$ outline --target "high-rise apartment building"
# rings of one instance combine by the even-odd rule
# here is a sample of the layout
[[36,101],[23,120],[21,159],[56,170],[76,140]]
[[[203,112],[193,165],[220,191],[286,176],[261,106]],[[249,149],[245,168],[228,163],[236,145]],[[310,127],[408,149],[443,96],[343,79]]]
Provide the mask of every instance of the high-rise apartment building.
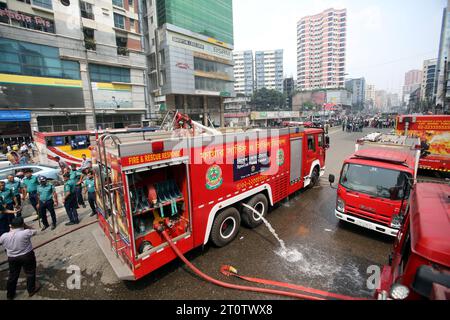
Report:
[[311,90],[321,88],[340,88],[344,87],[346,48],[346,26],[347,16],[346,9],[339,10],[329,9],[317,15],[303,17],[297,24],[297,85],[299,90]]
[[403,97],[402,99],[405,104],[409,101],[409,96],[412,92],[421,87],[422,83],[422,70],[411,70],[407,72],[406,71],[405,76],[403,90]]
[[209,122],[208,118],[217,125],[224,124],[224,98],[234,96],[233,56],[233,25],[232,0],[197,0],[193,1],[179,0],[146,0],[143,9],[143,28],[145,47],[148,64],[148,81],[150,88],[150,101],[153,118],[161,117],[167,110],[179,110],[188,114],[195,120],[203,120],[204,124]]
[[146,112],[144,75],[146,66],[141,39],[141,29],[139,23],[140,0],[101,0],[95,1],[25,0],[21,1],[1,0],[0,5],[0,117],[0,136],[30,136],[31,130],[44,131],[58,131],[94,129],[96,123],[98,127],[118,128],[134,124],[141,125]]
[[422,75],[423,73],[421,88],[421,101],[427,101],[432,103],[434,100],[434,91],[437,62],[437,59],[429,59],[424,61],[423,66],[423,70]]
[[[440,40],[438,56],[435,79],[435,93],[436,105],[440,106],[440,110],[437,110],[437,112],[449,112],[450,88],[450,83],[448,80],[448,75],[450,63],[449,64],[450,56],[449,57],[450,49],[450,0],[447,0],[447,7],[443,9],[443,14]],[[447,87],[444,85],[447,84]]]
[[374,106],[376,95],[375,85],[367,84],[366,85],[365,91],[365,95],[366,103],[369,105]]
[[254,64],[253,53],[250,49],[249,51],[233,52],[234,68],[234,80],[235,78],[234,88],[235,94],[241,94],[247,96],[252,96],[254,91]]
[[255,89],[258,90],[263,88],[276,90],[283,93],[283,51],[281,48],[280,50],[260,51],[255,52]]

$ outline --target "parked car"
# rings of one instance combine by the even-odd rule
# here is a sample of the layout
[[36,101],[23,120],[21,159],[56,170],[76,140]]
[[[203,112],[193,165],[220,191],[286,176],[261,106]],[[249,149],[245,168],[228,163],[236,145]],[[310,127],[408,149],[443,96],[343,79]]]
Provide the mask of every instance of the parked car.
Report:
[[43,165],[37,164],[30,164],[26,165],[15,165],[0,169],[0,180],[6,180],[9,174],[13,174],[16,178],[18,173],[26,169],[31,169],[34,175],[43,176],[47,178],[48,180],[52,181],[57,185],[61,183],[61,179],[59,173],[61,168],[54,166]]

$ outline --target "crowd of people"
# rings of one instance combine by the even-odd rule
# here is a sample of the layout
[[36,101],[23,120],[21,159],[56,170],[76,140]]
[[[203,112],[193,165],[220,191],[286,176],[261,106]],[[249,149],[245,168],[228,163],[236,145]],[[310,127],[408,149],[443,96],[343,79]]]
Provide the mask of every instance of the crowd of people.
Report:
[[[6,250],[9,266],[9,275],[7,283],[7,299],[14,299],[16,292],[17,283],[22,267],[27,277],[27,289],[30,297],[41,288],[36,282],[36,260],[31,243],[31,238],[38,232],[26,225],[22,217],[22,204],[27,198],[38,216],[33,220],[42,222],[41,232],[48,229],[54,230],[58,224],[55,209],[58,205],[58,196],[54,185],[48,182],[45,177],[34,174],[31,169],[26,169],[23,174],[24,178],[20,180],[9,174],[6,182],[0,180],[0,243]],[[58,157],[56,159],[60,167],[64,182],[62,201],[69,220],[65,225],[69,226],[79,224],[78,210],[80,206],[86,207],[83,195],[85,195],[92,211],[91,216],[96,215],[95,188],[95,182],[92,170],[92,161],[83,155],[83,161],[78,169],[74,163],[70,166],[63,160]],[[51,225],[50,225],[46,213],[50,213]]]
[[27,142],[6,144],[8,143],[4,142],[0,145],[0,152],[6,155],[8,159],[12,165],[25,164],[33,163],[34,162],[33,158],[37,156],[37,152],[38,150],[35,143],[31,140]]
[[394,128],[395,124],[395,119],[390,118],[382,119],[384,118],[373,117],[373,118],[358,116],[360,117],[352,116],[346,116],[342,121],[342,131],[351,132],[362,132],[364,128],[368,128],[368,127],[381,129],[390,128]]

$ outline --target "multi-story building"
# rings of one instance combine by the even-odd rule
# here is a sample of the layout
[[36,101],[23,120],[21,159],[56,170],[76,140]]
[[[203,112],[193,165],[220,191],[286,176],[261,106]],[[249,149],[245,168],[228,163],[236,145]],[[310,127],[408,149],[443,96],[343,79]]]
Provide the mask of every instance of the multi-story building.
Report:
[[405,73],[405,77],[402,96],[403,96],[402,99],[404,103],[408,103],[409,99],[409,95],[414,91],[421,86],[422,82],[422,70],[411,70]]
[[359,109],[363,109],[366,100],[365,95],[366,83],[364,78],[360,78],[356,79],[351,79],[346,81],[345,83],[345,87],[348,91],[352,92],[352,106]]
[[146,112],[144,75],[145,71],[145,56],[142,49],[139,21],[140,0],[86,0],[82,1],[32,0],[15,1],[11,0],[1,0],[0,8],[0,118],[9,122],[0,122],[0,131],[2,136],[29,136],[31,130],[44,131],[55,131],[93,129],[96,125],[103,128],[108,127],[116,128],[136,124],[142,124]]
[[236,95],[241,94],[247,96],[252,96],[254,91],[254,68],[253,53],[250,49],[249,51],[233,52],[234,68],[234,77],[235,81],[234,86],[234,90]]
[[256,51],[255,56],[255,89],[258,90],[263,88],[276,90],[283,93],[283,49],[278,50],[264,51]]
[[208,118],[216,124],[224,124],[224,97],[234,97],[233,55],[233,25],[232,0],[198,1],[172,0],[147,0],[143,9],[143,28],[145,48],[148,66],[148,78],[152,118],[159,118],[168,110],[179,110],[189,114],[195,120],[203,119],[204,123],[209,123]]
[[365,94],[366,104],[372,107],[374,106],[375,102],[375,96],[376,98],[375,91],[375,85],[367,84],[366,83]]
[[292,107],[292,100],[295,89],[295,83],[294,78],[290,77],[291,78],[285,78],[283,81],[283,92],[286,96],[286,104],[287,106],[291,111]]
[[301,90],[310,90],[322,88],[344,88],[346,45],[346,9],[341,10],[329,9],[317,15],[303,17],[297,24],[297,87]]
[[434,93],[435,79],[436,73],[437,59],[429,59],[424,61],[423,66],[423,73],[421,89],[421,100],[428,102],[433,103],[434,99]]
[[450,55],[449,57],[450,49],[450,0],[447,0],[447,7],[443,9],[443,14],[441,30],[439,49],[438,56],[435,79],[435,94],[436,104],[439,108],[439,110],[434,110],[437,112],[441,112],[448,113],[450,109],[449,110],[450,90],[450,82],[448,81],[449,64]]
[[387,92],[384,90],[376,90],[375,93],[375,108],[379,111],[386,111],[387,109]]

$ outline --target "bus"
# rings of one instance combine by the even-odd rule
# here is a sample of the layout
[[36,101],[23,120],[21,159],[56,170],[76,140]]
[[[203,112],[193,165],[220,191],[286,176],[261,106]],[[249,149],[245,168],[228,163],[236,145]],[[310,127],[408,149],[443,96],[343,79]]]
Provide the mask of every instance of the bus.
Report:
[[105,133],[110,133],[114,134],[132,132],[153,132],[159,130],[159,127],[153,127],[135,128],[130,127],[121,129],[94,130],[72,131],[71,130],[62,132],[33,132],[34,141],[38,150],[38,156],[40,164],[54,165],[57,164],[56,157],[57,155],[69,165],[74,164],[78,167],[80,167],[82,162],[82,155],[85,154],[87,158],[91,158],[91,141],[95,141],[96,136]]

